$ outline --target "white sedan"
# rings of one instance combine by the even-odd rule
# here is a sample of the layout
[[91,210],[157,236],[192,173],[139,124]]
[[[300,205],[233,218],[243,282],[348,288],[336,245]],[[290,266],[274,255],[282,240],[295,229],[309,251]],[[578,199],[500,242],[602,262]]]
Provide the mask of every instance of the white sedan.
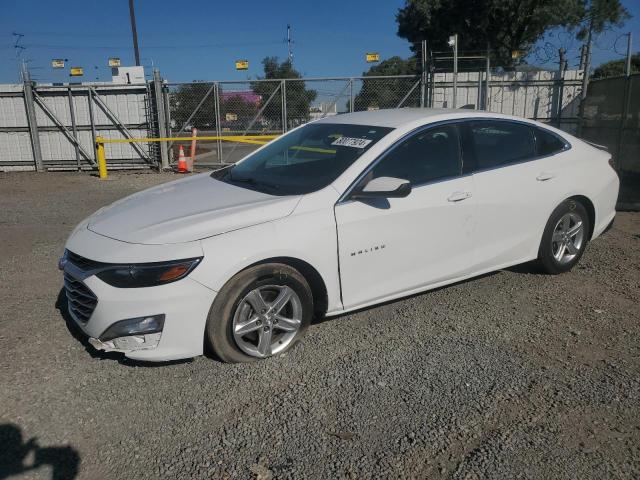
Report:
[[61,263],[70,316],[97,349],[122,352],[134,360],[163,361],[200,355],[209,346],[222,361],[241,362],[269,357],[291,348],[303,335],[314,315],[334,316],[536,259],[547,273],[568,272],[579,260],[588,242],[603,233],[614,219],[619,183],[608,153],[554,128],[529,120],[482,112],[447,110],[401,109],[345,114],[306,124],[265,145],[233,166],[158,186],[112,203],[79,224],[69,237]]

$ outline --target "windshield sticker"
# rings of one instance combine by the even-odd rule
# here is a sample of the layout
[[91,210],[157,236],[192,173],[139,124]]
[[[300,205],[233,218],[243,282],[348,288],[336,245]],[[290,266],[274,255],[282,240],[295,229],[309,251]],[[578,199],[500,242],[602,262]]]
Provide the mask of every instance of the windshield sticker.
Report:
[[370,139],[359,138],[345,137],[344,136],[337,139],[330,144],[332,145],[339,146],[343,146],[356,148],[363,149],[373,141]]

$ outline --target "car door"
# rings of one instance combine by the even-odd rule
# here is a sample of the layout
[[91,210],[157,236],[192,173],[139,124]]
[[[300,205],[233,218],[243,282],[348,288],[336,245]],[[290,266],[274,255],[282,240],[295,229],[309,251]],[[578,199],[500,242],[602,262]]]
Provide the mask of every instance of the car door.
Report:
[[472,258],[472,234],[475,208],[471,177],[462,175],[461,146],[458,125],[444,124],[423,129],[398,143],[365,171],[355,189],[373,178],[391,177],[409,180],[412,186],[412,192],[405,198],[350,199],[348,195],[334,207],[338,233],[340,274],[343,302],[346,308],[371,303],[394,295],[463,276],[469,269]]
[[504,120],[473,120],[465,123],[466,129],[464,134],[467,140],[464,172],[473,174],[474,192],[477,208],[476,222],[474,270],[478,272],[535,259],[544,226],[556,196],[553,191],[556,172],[553,167],[553,158],[539,155],[536,145],[536,127],[528,123]]

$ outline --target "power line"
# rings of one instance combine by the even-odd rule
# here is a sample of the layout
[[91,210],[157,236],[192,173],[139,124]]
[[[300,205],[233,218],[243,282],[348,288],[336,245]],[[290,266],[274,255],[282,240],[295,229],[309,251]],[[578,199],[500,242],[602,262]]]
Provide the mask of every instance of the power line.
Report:
[[[144,49],[182,49],[205,48],[222,48],[245,47],[253,47],[271,45],[282,45],[283,41],[271,42],[256,42],[234,43],[189,44],[181,45],[145,45]],[[103,49],[127,49],[131,47],[124,45],[77,45],[28,43],[23,45],[24,48],[45,49],[67,49],[80,50]]]

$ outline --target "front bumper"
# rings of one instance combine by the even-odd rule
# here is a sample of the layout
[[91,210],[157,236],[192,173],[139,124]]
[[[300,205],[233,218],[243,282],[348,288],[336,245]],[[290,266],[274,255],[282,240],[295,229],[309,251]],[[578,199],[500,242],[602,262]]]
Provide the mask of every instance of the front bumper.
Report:
[[[76,324],[89,338],[89,342],[97,349],[108,351],[117,351],[132,359],[150,361],[165,361],[193,357],[203,354],[204,335],[206,322],[209,310],[217,293],[188,277],[173,283],[149,288],[118,288],[110,286],[95,276],[90,276],[82,281],[94,293],[98,300],[95,308],[85,323],[72,314],[71,316]],[[166,315],[162,332],[144,335],[135,335],[103,342],[99,338],[110,326],[121,320],[159,314]],[[70,274],[70,269],[65,269],[66,274]]]

